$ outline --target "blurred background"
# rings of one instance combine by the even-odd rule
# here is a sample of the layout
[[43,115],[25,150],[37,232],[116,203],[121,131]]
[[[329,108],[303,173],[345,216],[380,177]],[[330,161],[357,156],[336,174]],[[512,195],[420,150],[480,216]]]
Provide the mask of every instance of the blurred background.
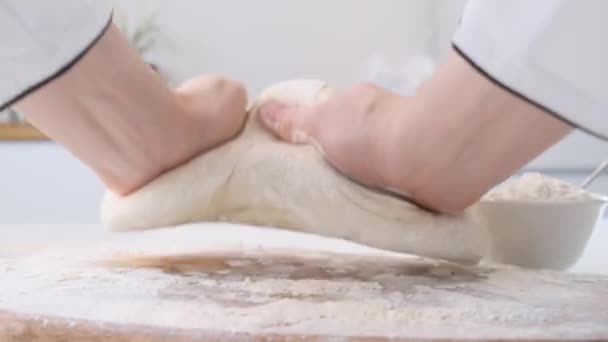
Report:
[[[226,75],[245,82],[252,98],[264,87],[278,81],[296,78],[321,78],[339,87],[366,80],[405,94],[409,93],[416,84],[431,73],[434,65],[441,62],[450,48],[451,36],[456,28],[464,0],[310,0],[303,1],[261,0],[252,1],[239,0],[116,0],[116,20],[148,62],[156,68],[171,85],[201,73],[213,73]],[[95,223],[98,219],[98,206],[104,188],[91,172],[56,144],[42,140],[12,141],[0,140],[0,223]],[[608,157],[608,144],[575,132],[564,141],[527,166],[525,170],[539,171],[577,182],[581,181],[599,162]],[[592,188],[597,191],[608,192],[608,177],[602,177]]]

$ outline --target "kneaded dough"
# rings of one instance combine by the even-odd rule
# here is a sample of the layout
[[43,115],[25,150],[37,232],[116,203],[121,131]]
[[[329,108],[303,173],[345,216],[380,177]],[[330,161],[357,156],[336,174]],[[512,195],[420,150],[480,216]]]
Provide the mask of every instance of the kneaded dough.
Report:
[[280,83],[265,90],[251,108],[247,124],[237,138],[165,174],[129,196],[119,197],[110,192],[106,193],[101,209],[102,223],[117,231],[150,229],[193,222],[234,222],[275,227],[340,238],[387,250],[447,260],[470,263],[478,262],[483,252],[484,236],[469,212],[456,216],[442,216],[425,211],[407,202],[369,189],[351,181],[334,171],[312,145],[292,145],[279,141],[262,127],[256,117],[259,106],[270,99],[301,106],[311,105],[330,98],[333,91],[325,82],[317,80],[296,80]]

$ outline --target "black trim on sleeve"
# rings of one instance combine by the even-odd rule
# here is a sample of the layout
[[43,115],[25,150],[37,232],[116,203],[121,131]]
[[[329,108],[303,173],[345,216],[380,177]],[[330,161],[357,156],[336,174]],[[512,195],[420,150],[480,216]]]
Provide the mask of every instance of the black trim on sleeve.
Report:
[[104,25],[102,29],[88,45],[73,58],[56,71],[52,73],[47,77],[35,84],[27,88],[7,102],[0,105],[0,111],[4,110],[33,92],[59,77],[68,71],[95,45],[108,29],[112,23],[113,13],[111,13],[108,22]]
[[548,114],[556,118],[577,129],[602,140],[608,141],[608,136],[599,133],[575,123],[549,108],[533,100],[527,96],[508,86],[495,78],[482,68],[465,53],[454,43],[452,43],[453,50],[457,53],[482,75],[495,84],[517,97],[542,110]]

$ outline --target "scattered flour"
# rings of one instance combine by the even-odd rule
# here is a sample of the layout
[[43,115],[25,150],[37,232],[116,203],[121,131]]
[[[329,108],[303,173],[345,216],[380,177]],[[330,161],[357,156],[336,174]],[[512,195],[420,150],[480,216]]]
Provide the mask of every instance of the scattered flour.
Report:
[[503,200],[521,200],[544,201],[558,201],[569,200],[573,201],[596,198],[596,196],[592,193],[583,189],[576,185],[556,178],[543,175],[539,173],[526,173],[516,180],[508,182],[488,193],[483,199],[492,201]]
[[[608,314],[598,310],[598,303],[608,297],[605,280],[593,277],[534,272],[508,268],[491,270],[473,267],[467,268],[370,256],[351,257],[332,255],[302,263],[288,260],[269,264],[255,260],[245,261],[222,272],[191,271],[165,273],[161,269],[113,268],[97,267],[81,261],[90,259],[79,253],[68,254],[41,254],[10,264],[11,268],[0,274],[0,309],[36,317],[58,317],[127,326],[151,326],[166,331],[181,330],[252,334],[262,336],[275,334],[290,336],[333,336],[332,340],[345,340],[349,336],[394,338],[412,337],[421,338],[456,338],[475,339],[560,337],[565,339],[608,335]],[[452,272],[435,272],[438,267],[448,267]]]

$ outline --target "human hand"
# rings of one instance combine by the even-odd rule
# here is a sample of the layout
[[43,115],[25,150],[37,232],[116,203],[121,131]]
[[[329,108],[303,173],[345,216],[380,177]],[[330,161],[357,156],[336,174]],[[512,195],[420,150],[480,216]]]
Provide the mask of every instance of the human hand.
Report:
[[370,84],[361,84],[338,94],[325,102],[310,108],[292,107],[274,101],[260,107],[259,116],[264,126],[280,138],[292,143],[311,143],[317,146],[329,162],[343,173],[367,185],[382,187],[391,187],[390,159],[396,146],[397,125],[396,118],[408,110],[408,99]]
[[178,141],[187,151],[183,152],[191,157],[210,149],[234,137],[243,127],[246,117],[247,94],[245,88],[241,83],[223,77],[206,75],[193,78],[185,82],[174,91],[186,123],[184,127],[185,139]]
[[459,55],[452,53],[448,61],[439,68],[433,77],[418,87],[416,94],[410,97],[402,97],[371,85],[357,86],[330,99],[326,102],[311,108],[294,108],[272,102],[260,108],[260,117],[264,125],[284,140],[297,143],[313,143],[320,147],[328,161],[346,175],[366,184],[394,191],[407,196],[423,206],[446,214],[457,214],[474,204],[492,187],[505,180],[523,166],[569,133],[572,127],[490,81]]
[[163,173],[180,165],[237,134],[243,125],[246,114],[246,95],[244,87],[237,82],[214,76],[203,76],[192,79],[173,91],[162,80],[141,58],[115,26],[110,26],[96,44],[72,67],[63,74],[21,100],[14,107],[24,113],[30,122],[55,141],[61,144],[92,169],[109,189],[120,195],[127,195],[155,179]]

